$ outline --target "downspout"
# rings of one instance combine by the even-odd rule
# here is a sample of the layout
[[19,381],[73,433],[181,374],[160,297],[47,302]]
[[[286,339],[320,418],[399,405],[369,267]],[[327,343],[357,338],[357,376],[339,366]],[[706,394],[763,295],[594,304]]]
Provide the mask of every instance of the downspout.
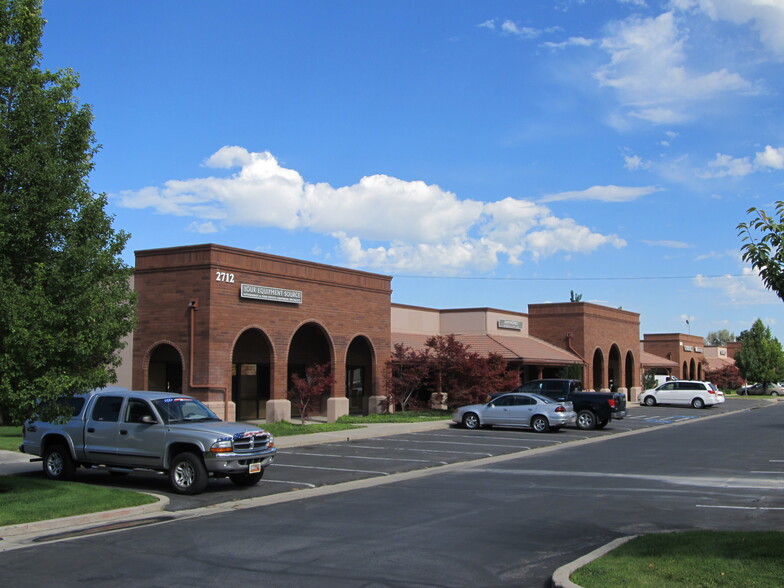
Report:
[[195,313],[198,308],[198,299],[194,298],[189,301],[190,321],[189,359],[189,388],[206,389],[206,390],[215,389],[223,392],[224,402],[224,420],[228,422],[229,412],[229,399],[227,386],[212,386],[208,384],[196,384],[193,382],[194,370],[194,351],[195,329]]

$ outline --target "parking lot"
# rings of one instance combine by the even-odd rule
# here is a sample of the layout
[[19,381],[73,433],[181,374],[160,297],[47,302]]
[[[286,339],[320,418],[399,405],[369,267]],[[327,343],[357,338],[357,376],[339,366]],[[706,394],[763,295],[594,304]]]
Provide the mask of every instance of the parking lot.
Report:
[[[372,478],[387,477],[394,474],[555,446],[681,423],[738,411],[758,408],[771,401],[764,399],[729,399],[722,405],[699,410],[688,407],[644,407],[630,403],[627,407],[627,417],[621,420],[613,420],[603,430],[583,431],[568,426],[557,432],[540,434],[527,429],[494,427],[490,429],[466,430],[449,422],[423,423],[424,429],[374,436],[370,426],[364,438],[339,438],[340,432],[333,441],[308,443],[308,436],[298,436],[296,440],[283,437],[278,439],[279,450],[274,464],[266,470],[264,478],[256,487],[238,488],[227,479],[211,480],[206,491],[196,496],[181,496],[171,492],[165,475],[156,473],[134,473],[120,478],[98,471],[79,470],[77,479],[84,482],[125,487],[167,495],[171,501],[168,510],[174,511],[190,509],[254,497],[258,497]],[[402,430],[413,428],[400,425]]]

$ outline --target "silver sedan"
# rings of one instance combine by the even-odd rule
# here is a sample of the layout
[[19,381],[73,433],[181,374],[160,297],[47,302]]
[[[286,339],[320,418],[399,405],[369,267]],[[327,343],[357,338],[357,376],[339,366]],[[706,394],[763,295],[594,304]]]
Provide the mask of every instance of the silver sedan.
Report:
[[571,402],[559,402],[537,394],[510,392],[495,397],[486,404],[478,404],[461,407],[453,412],[452,421],[469,429],[494,425],[501,426],[518,426],[529,427],[538,432],[545,432],[549,430],[557,430],[566,424],[575,424],[576,416]]

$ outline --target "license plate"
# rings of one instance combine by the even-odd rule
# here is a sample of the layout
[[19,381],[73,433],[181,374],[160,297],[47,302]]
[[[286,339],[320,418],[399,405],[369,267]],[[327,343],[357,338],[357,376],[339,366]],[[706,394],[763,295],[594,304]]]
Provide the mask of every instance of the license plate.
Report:
[[249,466],[249,474],[260,473],[262,472],[262,468],[260,462],[256,463],[251,463]]

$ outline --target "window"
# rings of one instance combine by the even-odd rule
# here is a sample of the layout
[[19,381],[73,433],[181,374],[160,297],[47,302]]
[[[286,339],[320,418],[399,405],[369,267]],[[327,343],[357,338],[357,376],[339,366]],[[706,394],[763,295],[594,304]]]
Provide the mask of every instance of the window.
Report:
[[536,402],[533,398],[526,396],[520,396],[516,397],[516,405],[523,406],[536,404]]
[[116,422],[119,420],[120,410],[122,405],[123,399],[122,397],[104,396],[97,399],[92,415],[93,420],[108,422]]
[[496,399],[493,403],[496,406],[510,406],[514,405],[515,401],[515,397],[511,395],[506,395]]
[[129,399],[125,413],[125,422],[132,423],[142,423],[145,416],[149,416],[156,420],[150,408],[146,402],[140,399]]

